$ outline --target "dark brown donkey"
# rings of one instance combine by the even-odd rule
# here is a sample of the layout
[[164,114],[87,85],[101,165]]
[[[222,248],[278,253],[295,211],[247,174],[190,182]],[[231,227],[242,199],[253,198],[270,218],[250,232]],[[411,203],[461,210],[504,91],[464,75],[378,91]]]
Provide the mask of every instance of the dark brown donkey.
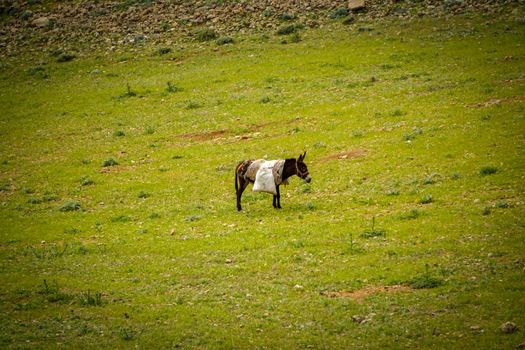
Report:
[[[304,162],[306,151],[304,154],[300,155],[297,159],[291,158],[284,160],[284,162],[281,179],[276,185],[276,190],[277,194],[273,196],[273,207],[276,209],[281,209],[280,200],[280,192],[279,187],[281,183],[285,182],[291,176],[296,175],[308,183],[311,181],[307,166]],[[242,211],[241,202],[242,194],[248,185],[255,182],[255,176],[257,169],[254,169],[256,162],[255,160],[246,160],[241,162],[240,162],[236,168],[235,175],[235,185],[237,201],[237,209]]]

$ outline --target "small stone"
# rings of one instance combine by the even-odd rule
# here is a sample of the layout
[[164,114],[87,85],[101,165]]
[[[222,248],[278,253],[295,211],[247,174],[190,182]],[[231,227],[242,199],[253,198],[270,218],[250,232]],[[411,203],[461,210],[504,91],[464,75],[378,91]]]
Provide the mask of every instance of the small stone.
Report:
[[357,11],[361,10],[365,8],[365,1],[363,0],[349,0],[348,3],[348,9],[351,11]]
[[525,342],[524,342],[520,343],[520,344],[516,346],[516,349],[525,349]]
[[233,262],[232,259],[227,258],[225,261],[226,264],[231,264]]
[[363,323],[363,320],[364,322],[366,318],[364,316],[360,315],[353,315],[352,317],[352,321],[359,324]]
[[44,28],[49,26],[50,25],[50,21],[49,18],[45,17],[41,17],[36,19],[31,22],[32,25],[40,28]]
[[506,322],[500,326],[500,330],[504,333],[506,334],[510,334],[516,332],[518,329],[517,325],[512,322]]
[[481,327],[477,325],[473,325],[468,328],[472,331],[480,331],[481,329]]
[[296,289],[304,289],[304,287],[298,284],[297,284],[293,287]]

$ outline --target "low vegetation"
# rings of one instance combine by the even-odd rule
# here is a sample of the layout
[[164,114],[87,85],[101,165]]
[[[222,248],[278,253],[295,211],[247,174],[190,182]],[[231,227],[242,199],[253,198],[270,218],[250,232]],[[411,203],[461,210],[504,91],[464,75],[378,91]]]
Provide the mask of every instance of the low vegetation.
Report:
[[[303,349],[513,349],[523,342],[523,331],[503,333],[499,327],[509,321],[525,329],[524,229],[525,223],[523,195],[525,108],[525,26],[512,11],[490,15],[467,13],[435,19],[428,17],[342,24],[351,14],[336,9],[323,15],[328,25],[301,27],[302,17],[271,9],[265,12],[279,23],[265,33],[236,34],[234,46],[210,29],[197,30],[184,44],[143,41],[110,52],[88,51],[67,62],[56,62],[63,52],[86,52],[69,48],[6,58],[0,64],[0,267],[0,348]],[[282,210],[273,210],[270,195],[245,191],[241,213],[235,209],[234,170],[241,159],[296,157],[304,151],[313,182],[304,185],[296,176],[281,191]],[[148,1],[126,1],[121,4],[123,15],[133,6],[150,6]],[[157,31],[184,24],[157,22]]]

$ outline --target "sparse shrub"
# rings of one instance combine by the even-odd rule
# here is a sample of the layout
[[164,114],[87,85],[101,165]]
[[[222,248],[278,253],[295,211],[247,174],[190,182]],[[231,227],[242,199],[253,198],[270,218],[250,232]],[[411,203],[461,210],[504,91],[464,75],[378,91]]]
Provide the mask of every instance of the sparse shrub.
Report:
[[429,289],[437,287],[443,285],[444,281],[442,279],[436,278],[431,276],[429,270],[429,265],[425,263],[425,273],[419,276],[417,276],[405,282],[410,286],[415,289]]
[[511,206],[507,200],[497,200],[495,204],[495,207],[498,208],[509,208]]
[[168,81],[166,91],[169,93],[175,93],[181,91],[182,89],[178,87],[174,84]]
[[76,234],[80,233],[80,230],[76,228],[66,228],[65,230],[64,228],[64,233],[67,234]]
[[186,109],[197,109],[201,107],[202,106],[198,103],[194,101],[189,101],[189,102],[186,107]]
[[404,135],[403,139],[406,141],[409,141],[414,140],[417,136],[422,134],[423,132],[421,128],[415,127],[414,127],[412,131],[412,132],[409,133]]
[[132,328],[128,328],[122,327],[119,330],[119,335],[121,339],[127,341],[131,341],[134,337],[134,332]]
[[480,175],[484,176],[494,174],[498,171],[498,168],[494,166],[485,166],[480,169]]
[[410,133],[409,134],[405,134],[403,137],[403,140],[408,142],[414,140],[416,136]]
[[309,202],[305,204],[306,209],[309,210],[313,210],[315,209],[315,205],[313,203]]
[[87,306],[99,306],[103,305],[102,293],[98,292],[91,293],[93,292],[90,291],[86,291],[88,292],[81,292],[78,296],[78,300],[80,304],[80,305]]
[[9,183],[5,182],[6,183],[0,183],[0,192],[5,192],[9,191],[11,187]]
[[409,286],[415,289],[429,289],[434,288],[440,286],[444,284],[444,281],[441,279],[433,277],[426,275],[421,275],[423,276],[418,276],[408,281],[407,281]]
[[133,91],[130,86],[128,82],[126,86],[127,90],[126,88],[126,93],[124,95],[128,97],[132,97],[137,95],[136,92]]
[[149,219],[157,219],[161,217],[162,216],[158,213],[155,212],[149,215]]
[[405,115],[406,113],[404,112],[400,109],[396,109],[390,113],[390,115],[396,117]]
[[46,194],[42,197],[42,201],[45,202],[49,202],[54,201],[60,198],[56,195],[52,194]]
[[151,196],[151,194],[145,191],[141,190],[138,195],[139,198],[147,198]]
[[110,158],[106,160],[103,163],[103,167],[106,167],[115,166],[119,164],[117,161],[112,158]]
[[412,209],[407,213],[403,214],[399,217],[403,220],[410,220],[418,218],[421,214],[421,212],[417,209]]
[[270,102],[270,98],[267,96],[262,97],[259,101],[260,103],[265,104]]
[[161,21],[160,25],[160,29],[165,32],[169,30],[170,28],[171,30],[171,27],[169,23],[165,21]]
[[209,41],[215,39],[216,39],[217,35],[214,30],[213,30],[209,28],[204,28],[194,31],[194,35],[197,40],[201,42]]
[[364,135],[364,131],[361,129],[354,129],[352,132],[352,136],[358,138],[363,136]]
[[81,209],[81,205],[79,202],[73,201],[66,201],[59,207],[59,211],[66,212],[72,211],[76,211]]
[[436,173],[432,173],[432,174],[425,176],[423,180],[422,179],[422,184],[424,185],[428,185],[435,184],[440,176],[440,175]]
[[291,24],[289,25],[285,25],[280,27],[277,31],[277,35],[287,35],[295,33],[299,30],[304,28],[304,25],[300,24]]
[[386,190],[385,194],[389,196],[398,196],[400,193],[399,189],[395,188],[391,188]]
[[431,194],[427,194],[429,195],[425,195],[420,199],[419,203],[424,204],[428,204],[433,202],[433,198]]
[[233,44],[234,42],[233,38],[232,38],[228,36],[223,36],[225,37],[221,37],[216,40],[217,45]]
[[290,38],[290,42],[294,43],[298,43],[298,42],[302,41],[302,39],[299,34],[299,33],[296,32],[292,34]]
[[295,19],[295,15],[285,12],[280,15],[277,17],[281,20],[286,21],[290,21],[294,19]]
[[126,215],[121,215],[111,218],[111,222],[127,222],[131,221],[131,217]]
[[126,92],[116,97],[116,99],[121,99],[133,97],[137,96],[137,93],[134,91],[132,89],[129,84],[128,82],[126,85]]
[[385,237],[386,237],[386,231],[383,229],[381,229],[375,228],[375,216],[374,218],[373,216],[371,229],[367,230],[364,231],[361,235],[361,237],[366,238]]
[[81,184],[82,186],[86,186],[94,184],[94,181],[88,177],[86,176],[85,176],[81,178]]
[[23,10],[21,14],[20,15],[20,19],[24,20],[28,20],[29,18],[33,17],[33,12],[32,12],[28,10]]
[[42,79],[50,78],[46,68],[40,65],[41,66],[35,66],[28,69],[28,74],[35,77]]
[[461,178],[461,174],[457,172],[453,172],[455,173],[452,173],[451,178],[453,180],[457,180]]
[[262,13],[263,16],[266,17],[271,17],[273,14],[272,10],[268,8],[266,8]]
[[48,302],[55,303],[55,302],[60,303],[69,301],[74,297],[71,295],[60,291],[59,284],[55,281],[49,283],[44,279],[43,283],[39,292],[38,293],[44,296]]
[[76,58],[76,55],[72,54],[62,53],[57,57],[57,62],[61,63],[71,61]]
[[344,25],[349,25],[354,23],[355,21],[355,17],[351,16],[346,16],[348,17],[345,17],[341,23]]
[[196,215],[192,215],[185,217],[184,221],[191,222],[199,220],[204,216],[197,214]]
[[175,160],[182,159],[183,159],[183,156],[179,155],[175,155],[171,158]]
[[88,253],[89,251],[89,250],[85,245],[81,244],[80,243],[76,249],[76,253],[84,255]]
[[27,202],[30,204],[39,204],[43,202],[42,199],[33,197],[29,198]]
[[159,55],[164,55],[168,54],[172,52],[172,49],[167,47],[159,47],[158,49],[157,47],[156,54]]
[[349,12],[350,11],[346,8],[342,8],[342,7],[333,11],[329,14],[329,18],[332,19],[337,19],[342,18],[348,16]]
[[482,212],[482,215],[485,216],[490,215],[491,211],[491,208],[487,206],[487,207],[484,208]]
[[153,126],[146,126],[144,130],[144,133],[147,134],[152,134],[156,131],[155,130]]
[[125,135],[124,131],[120,130],[118,130],[114,132],[113,135],[113,136],[117,137],[121,137],[125,136]]
[[358,28],[358,31],[361,32],[370,32],[374,30],[372,27],[368,27],[362,26]]

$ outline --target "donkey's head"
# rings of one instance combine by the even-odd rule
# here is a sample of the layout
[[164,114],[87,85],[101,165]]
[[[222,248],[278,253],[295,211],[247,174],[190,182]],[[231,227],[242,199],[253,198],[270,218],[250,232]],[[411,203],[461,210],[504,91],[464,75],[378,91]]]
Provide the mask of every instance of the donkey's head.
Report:
[[309,174],[308,169],[305,163],[304,164],[304,159],[306,155],[306,152],[305,152],[297,158],[296,163],[296,175],[302,179],[309,183],[311,182],[311,178]]

